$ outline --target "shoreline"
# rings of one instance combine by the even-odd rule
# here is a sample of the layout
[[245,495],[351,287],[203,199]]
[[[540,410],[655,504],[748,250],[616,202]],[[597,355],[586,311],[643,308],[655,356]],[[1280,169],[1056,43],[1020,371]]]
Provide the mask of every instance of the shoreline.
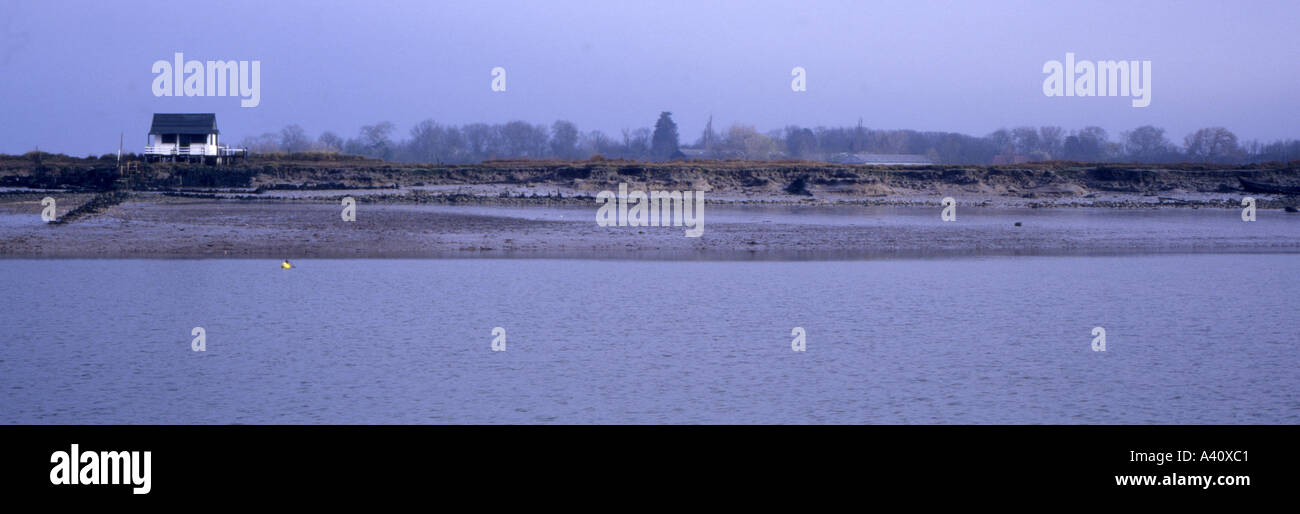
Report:
[[[678,260],[841,260],[976,257],[1027,255],[1111,255],[1237,253],[1300,253],[1300,215],[1264,206],[1285,203],[1259,194],[1258,222],[1244,224],[1229,199],[1199,193],[1177,203],[1141,195],[1097,195],[1105,205],[1078,205],[1079,197],[1060,197],[1061,203],[958,192],[958,221],[941,222],[938,198],[930,195],[788,201],[774,195],[758,201],[722,198],[706,204],[703,238],[684,238],[683,227],[597,227],[595,200],[579,196],[537,197],[500,195],[516,185],[497,185],[473,192],[409,190],[397,195],[321,190],[281,197],[240,198],[231,193],[131,192],[120,201],[58,226],[40,223],[40,197],[55,196],[60,216],[95,198],[91,193],[0,192],[0,259],[49,258],[207,259],[212,258],[301,259],[324,258],[502,258]],[[339,198],[356,195],[357,221],[342,222]]]
[[[30,161],[0,161],[0,258],[571,258],[669,260],[813,260],[1020,255],[1127,255],[1153,253],[1300,253],[1300,215],[1285,211],[1300,207],[1300,194],[1248,192],[1263,183],[1289,189],[1300,179],[1289,163],[1239,167],[1191,164],[1182,169],[1077,163],[1037,163],[1015,166],[936,166],[899,168],[800,162],[703,161],[656,163],[617,161],[555,162],[507,161],[457,166],[417,165],[361,160],[325,161],[263,161],[228,168],[156,163],[124,177],[91,161],[70,160],[45,164],[40,174]],[[706,194],[703,238],[684,237],[683,227],[604,227],[597,225],[598,194],[625,186],[630,191],[702,191]],[[49,187],[77,177],[98,177],[105,187]],[[40,217],[43,197],[55,197],[57,222],[46,225]],[[1257,222],[1241,223],[1242,198],[1255,197]],[[942,198],[956,199],[957,222],[941,222]],[[355,199],[356,222],[342,222],[343,198]],[[51,180],[44,189],[26,189],[39,180]]]
[[[287,258],[298,268],[299,261],[352,260],[378,261],[395,260],[551,260],[576,261],[717,262],[741,263],[748,262],[837,262],[935,260],[1006,258],[1139,257],[1225,255],[1300,255],[1300,249],[1259,250],[1255,249],[1220,249],[1201,251],[1190,249],[1171,249],[1167,250],[1099,251],[1028,251],[1016,253],[989,252],[913,253],[881,253],[854,255],[845,255],[820,253],[811,255],[713,253],[694,255],[676,255],[664,253],[608,255],[551,252],[534,254],[502,253],[491,255],[428,254],[424,255],[311,256]],[[173,261],[248,260],[271,261],[276,264],[283,259],[278,256],[262,255],[217,256],[211,255],[88,255],[47,255],[37,256],[15,255],[0,255],[0,261],[77,261],[81,260],[102,261]]]

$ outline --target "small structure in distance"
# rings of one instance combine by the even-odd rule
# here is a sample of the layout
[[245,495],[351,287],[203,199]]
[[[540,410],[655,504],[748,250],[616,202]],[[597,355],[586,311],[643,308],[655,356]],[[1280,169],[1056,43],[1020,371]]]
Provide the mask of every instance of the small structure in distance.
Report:
[[247,157],[247,149],[228,147],[219,143],[220,132],[217,127],[214,113],[155,113],[152,122],[144,154],[147,161],[200,162],[208,164],[224,164],[233,162],[236,158]]

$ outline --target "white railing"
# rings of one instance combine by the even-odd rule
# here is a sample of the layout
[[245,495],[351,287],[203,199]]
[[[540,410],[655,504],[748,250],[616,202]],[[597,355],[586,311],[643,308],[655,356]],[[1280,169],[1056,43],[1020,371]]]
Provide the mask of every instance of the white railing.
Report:
[[217,155],[217,150],[215,146],[203,144],[192,144],[187,146],[166,144],[158,146],[146,146],[145,153],[151,155],[183,155],[194,156]]
[[144,155],[165,156],[220,156],[224,157],[233,156],[246,156],[248,149],[240,148],[232,148],[225,146],[200,144],[185,146],[181,146],[168,144],[155,146],[151,145],[145,147]]

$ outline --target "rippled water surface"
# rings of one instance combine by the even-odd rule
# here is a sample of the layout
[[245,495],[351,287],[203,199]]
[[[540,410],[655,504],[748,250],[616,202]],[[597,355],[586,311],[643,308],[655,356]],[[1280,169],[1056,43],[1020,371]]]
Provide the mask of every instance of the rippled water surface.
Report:
[[[0,311],[0,421],[7,423],[1257,423],[1299,423],[1300,255],[1238,255],[1031,257],[792,262],[691,262],[570,260],[316,260],[282,272],[276,262],[253,260],[0,260],[5,306]],[[1107,352],[1091,351],[1092,331],[1098,325],[1107,331]],[[507,330],[507,352],[491,352],[492,328]],[[791,352],[791,329],[806,329],[807,352]],[[205,328],[207,352],[190,351],[193,327]]]

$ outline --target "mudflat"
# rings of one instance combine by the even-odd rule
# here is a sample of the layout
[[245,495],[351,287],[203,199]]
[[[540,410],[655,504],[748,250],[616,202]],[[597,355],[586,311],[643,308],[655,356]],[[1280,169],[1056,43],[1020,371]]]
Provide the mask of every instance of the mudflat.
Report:
[[[747,195],[733,191],[712,192],[704,212],[702,237],[685,237],[683,226],[603,227],[596,223],[597,202],[585,192],[514,184],[376,190],[324,190],[255,195],[233,191],[124,193],[117,203],[83,213],[65,224],[47,224],[40,219],[42,197],[56,197],[60,217],[93,199],[95,194],[52,191],[10,191],[0,196],[0,256],[11,258],[449,258],[472,257],[691,259],[853,259],[904,256],[1157,253],[1164,252],[1300,252],[1300,216],[1277,208],[1287,200],[1261,196],[1256,222],[1242,222],[1240,208],[1230,207],[1241,195],[1196,193],[1179,198],[1113,193],[1084,198],[1074,194],[1045,199],[964,191],[908,192],[873,198],[824,195],[812,199],[786,194]],[[956,221],[941,221],[941,194],[958,198]],[[356,198],[356,221],[343,221],[341,197]]]

